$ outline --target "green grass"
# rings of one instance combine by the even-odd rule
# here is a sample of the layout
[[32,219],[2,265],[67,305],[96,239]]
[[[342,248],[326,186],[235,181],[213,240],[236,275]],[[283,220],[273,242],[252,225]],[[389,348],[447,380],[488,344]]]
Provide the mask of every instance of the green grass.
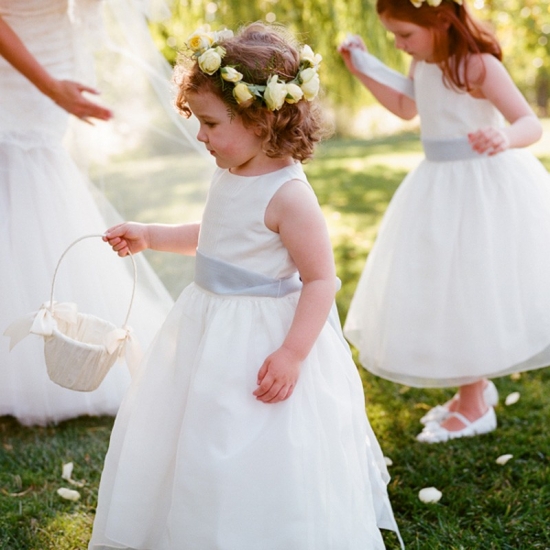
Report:
[[[430,407],[449,398],[453,390],[427,390],[408,388],[379,379],[360,369],[368,402],[368,415],[385,454],[393,460],[389,490],[397,520],[408,550],[511,550],[550,549],[550,439],[547,428],[550,411],[550,368],[496,380],[502,398],[513,391],[522,393],[519,402],[507,407],[501,402],[497,408],[499,427],[495,433],[471,439],[459,440],[442,445],[422,445],[413,439],[420,427],[418,420]],[[84,550],[90,535],[99,478],[112,422],[111,418],[80,418],[47,428],[24,428],[11,419],[0,417],[0,550]],[[407,134],[373,141],[335,140],[325,143],[307,170],[325,212],[333,242],[338,270],[343,286],[338,296],[340,312],[343,318],[388,201],[406,173],[422,157],[416,135]],[[70,461],[75,464],[73,478],[86,481],[80,501],[74,503],[62,499],[55,493],[59,487],[68,486],[61,478],[62,464]],[[438,504],[426,505],[418,500],[418,490],[433,485],[444,493]],[[143,215],[147,220],[164,207],[157,181],[153,201],[149,201]],[[178,289],[177,268],[163,269],[159,258],[161,275],[174,294]],[[139,203],[127,203],[133,195],[118,189],[133,217],[140,216]],[[510,453],[515,457],[503,467],[495,463],[496,457]],[[398,548],[395,537],[390,532],[384,536],[389,550]],[[140,189],[138,200],[147,195],[147,189]],[[176,186],[173,196],[181,196],[182,190]],[[550,157],[542,159],[550,169]]]

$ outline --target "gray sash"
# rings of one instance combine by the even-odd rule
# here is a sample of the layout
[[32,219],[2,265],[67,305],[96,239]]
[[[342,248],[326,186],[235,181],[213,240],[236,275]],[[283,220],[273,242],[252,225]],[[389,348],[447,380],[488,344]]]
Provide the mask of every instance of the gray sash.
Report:
[[195,275],[194,281],[198,286],[216,294],[225,295],[238,295],[272,297],[283,297],[293,292],[300,291],[302,287],[302,283],[297,272],[284,279],[276,279],[244,269],[224,261],[206,256],[197,250],[196,254]]
[[460,160],[479,159],[486,156],[473,150],[466,137],[458,137],[460,138],[442,139],[444,140],[427,139],[421,140],[427,160],[436,162],[455,161]]

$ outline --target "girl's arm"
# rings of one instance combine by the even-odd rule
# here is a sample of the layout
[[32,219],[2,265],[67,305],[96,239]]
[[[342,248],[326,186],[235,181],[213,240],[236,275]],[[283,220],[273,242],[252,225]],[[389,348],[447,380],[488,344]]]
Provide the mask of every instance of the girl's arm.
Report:
[[66,80],[59,80],[52,77],[28,50],[18,36],[2,17],[0,17],[0,55],[6,59],[10,64],[30,81],[44,94],[49,97],[61,107],[70,113],[87,122],[89,117],[104,120],[109,120],[113,114],[109,110],[88,100],[81,93],[88,92],[94,94],[99,94],[96,90],[78,83]]
[[257,399],[267,403],[275,403],[290,397],[298,379],[300,366],[311,350],[325,323],[333,303],[336,290],[336,277],[331,245],[325,221],[313,191],[304,182],[292,181],[282,186],[272,199],[266,211],[265,219],[267,227],[280,234],[281,239],[297,266],[303,285],[295,314],[289,331],[281,347],[273,353],[265,360],[258,373],[258,388],[253,392]]
[[104,238],[118,254],[121,258],[129,253],[135,254],[146,249],[178,253],[186,255],[195,255],[197,246],[200,227],[200,222],[179,225],[147,224],[132,222],[125,222],[112,227],[106,231]]
[[476,152],[492,155],[510,148],[526,147],[539,140],[542,135],[542,125],[500,61],[493,56],[488,54],[473,57],[468,67],[470,81],[474,83],[475,88],[475,96],[485,98],[492,102],[510,124],[505,128],[483,128],[469,135],[470,143]]
[[[397,116],[406,120],[412,119],[417,113],[416,103],[410,98],[388,86],[380,83],[357,70],[352,61],[351,56],[351,48],[357,48],[366,52],[366,47],[359,37],[354,37],[353,42],[342,44],[338,49],[349,71],[358,78],[361,82],[385,108]],[[415,65],[411,65],[410,76]]]

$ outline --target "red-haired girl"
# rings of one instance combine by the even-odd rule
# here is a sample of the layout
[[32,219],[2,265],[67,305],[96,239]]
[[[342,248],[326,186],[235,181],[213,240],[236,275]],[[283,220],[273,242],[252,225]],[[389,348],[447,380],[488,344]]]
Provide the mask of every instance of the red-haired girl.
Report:
[[377,0],[377,9],[381,22],[395,37],[395,46],[413,57],[409,78],[400,77],[367,53],[359,37],[351,38],[339,48],[348,67],[387,109],[406,120],[420,114],[421,137],[426,157],[406,178],[391,201],[351,305],[343,332],[359,350],[362,364],[375,374],[400,383],[420,387],[461,387],[456,397],[432,410],[422,420],[425,426],[417,439],[429,443],[490,432],[497,427],[494,407],[499,397],[493,384],[486,379],[550,365],[550,179],[544,167],[524,148],[541,138],[541,124],[501,63],[501,51],[495,36],[471,15],[463,0]]

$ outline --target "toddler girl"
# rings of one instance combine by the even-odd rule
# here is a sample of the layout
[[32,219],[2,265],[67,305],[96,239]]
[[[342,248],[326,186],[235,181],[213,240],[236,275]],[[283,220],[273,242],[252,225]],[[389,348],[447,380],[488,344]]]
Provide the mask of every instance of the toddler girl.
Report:
[[299,163],[311,157],[322,128],[314,99],[319,87],[318,67],[321,59],[306,46],[300,51],[283,31],[255,23],[238,33],[198,31],[187,41],[193,55],[177,69],[178,106],[183,114],[196,116],[200,123],[198,138],[215,158],[217,166],[201,223],[172,226],[126,223],[110,229],[105,237],[120,256],[149,248],[196,255],[195,281],[184,290],[149,351],[137,380],[133,383],[116,420],[100,486],[98,507],[90,549],[219,550],[360,550],[384,548],[379,526],[396,530],[386,491],[387,475],[380,450],[365,415],[362,384],[338,325],[333,306],[336,283],[331,247],[322,213]]

